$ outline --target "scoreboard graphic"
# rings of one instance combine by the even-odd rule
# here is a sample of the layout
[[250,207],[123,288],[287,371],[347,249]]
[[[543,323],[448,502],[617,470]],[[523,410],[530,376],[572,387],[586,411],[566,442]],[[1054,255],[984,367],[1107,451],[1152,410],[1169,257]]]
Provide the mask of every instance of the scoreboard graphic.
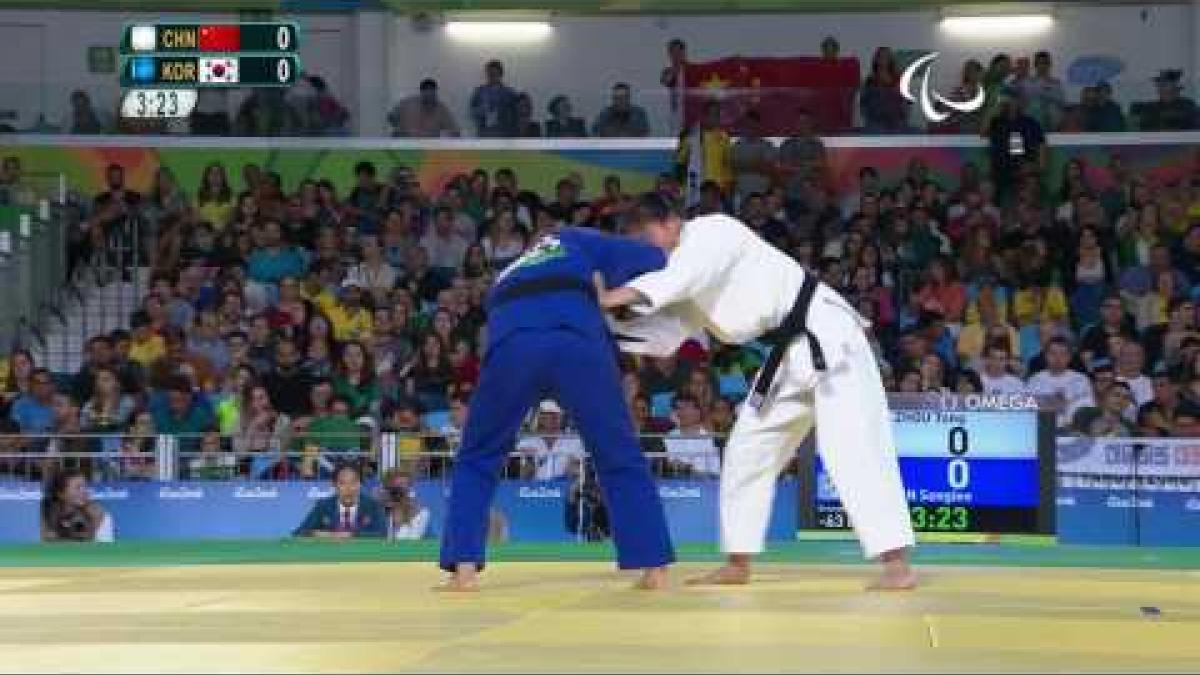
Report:
[[301,73],[301,65],[297,53],[300,38],[297,24],[289,22],[244,22],[231,24],[175,23],[126,25],[121,40],[121,86],[126,89],[122,104],[122,116],[147,118],[187,117],[194,108],[201,89],[247,87],[289,87],[295,84]]
[[[1031,396],[924,394],[902,395],[889,395],[899,463],[914,530],[944,534],[1053,534],[1054,526],[1055,447],[1053,413],[1046,407],[1051,404]],[[835,530],[852,526],[835,488],[819,457],[809,454],[801,471],[803,493],[811,496],[801,514],[801,526],[806,529]]]

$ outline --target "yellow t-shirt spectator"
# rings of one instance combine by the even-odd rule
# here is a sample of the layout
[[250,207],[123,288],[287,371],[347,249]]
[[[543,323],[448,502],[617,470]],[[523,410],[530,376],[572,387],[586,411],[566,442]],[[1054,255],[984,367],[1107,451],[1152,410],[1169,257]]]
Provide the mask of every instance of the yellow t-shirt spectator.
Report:
[[136,336],[130,341],[129,358],[148,369],[157,361],[166,355],[166,347],[164,338],[157,334],[152,334],[148,338],[140,339]]
[[227,226],[231,219],[234,211],[235,205],[232,200],[224,202],[218,201],[213,201],[197,205],[196,210],[200,221],[206,221],[210,223],[216,232],[220,232]]
[[370,311],[363,307],[351,310],[336,300],[329,292],[322,291],[312,299],[329,321],[334,338],[340,342],[350,340],[365,340],[372,335],[373,328],[373,320]]
[[[728,133],[720,129],[701,130],[700,145],[703,155],[703,174],[700,178],[700,183],[710,180],[716,182],[727,195],[734,181],[732,165],[732,143]],[[687,170],[689,164],[692,145],[692,133],[681,135],[676,161]]]
[[1019,289],[1014,295],[1013,304],[1013,313],[1017,325],[1022,326],[1042,322],[1055,322],[1067,318],[1069,310],[1066,297],[1062,289],[1056,286],[1035,287]]

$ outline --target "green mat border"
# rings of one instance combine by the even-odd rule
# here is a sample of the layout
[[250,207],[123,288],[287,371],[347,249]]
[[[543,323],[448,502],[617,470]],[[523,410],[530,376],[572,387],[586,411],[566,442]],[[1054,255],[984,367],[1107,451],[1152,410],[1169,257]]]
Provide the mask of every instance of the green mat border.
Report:
[[[383,562],[434,563],[437,555],[437,541],[393,542],[374,540],[326,541],[289,539],[280,541],[122,542],[107,544],[38,544],[0,547],[0,568],[160,567],[165,566],[236,564],[317,564]],[[1056,545],[1026,545],[1002,542],[962,544],[935,543],[919,545],[914,556],[917,564],[1016,567],[1064,567],[1130,569],[1200,569],[1200,548],[1146,548]],[[492,547],[489,558],[496,562],[563,562],[612,561],[612,550],[609,544],[513,543]],[[865,564],[857,544],[849,541],[800,541],[774,545],[761,558],[762,562],[807,564]],[[722,558],[711,544],[688,544],[677,548],[680,562],[712,562]]]

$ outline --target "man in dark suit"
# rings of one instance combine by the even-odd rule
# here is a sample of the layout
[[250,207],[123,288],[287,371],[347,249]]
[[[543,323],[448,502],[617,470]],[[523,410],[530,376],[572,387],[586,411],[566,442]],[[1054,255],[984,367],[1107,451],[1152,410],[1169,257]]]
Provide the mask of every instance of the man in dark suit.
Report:
[[361,478],[358,469],[350,465],[339,467],[334,476],[335,495],[318,501],[293,536],[338,539],[363,538],[382,538],[386,536],[387,528],[386,516],[380,503],[370,498],[362,492]]

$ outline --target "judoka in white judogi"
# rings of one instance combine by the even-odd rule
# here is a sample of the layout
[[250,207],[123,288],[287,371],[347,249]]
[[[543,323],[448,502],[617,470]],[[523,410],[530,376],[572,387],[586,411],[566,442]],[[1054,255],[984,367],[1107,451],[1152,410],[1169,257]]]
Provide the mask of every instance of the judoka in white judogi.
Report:
[[[914,538],[897,461],[890,414],[875,359],[864,331],[869,324],[838,293],[822,284],[815,293],[805,322],[822,346],[827,369],[818,371],[806,337],[798,337],[789,344],[762,407],[742,406],[725,451],[720,488],[721,547],[725,553],[744,557],[762,552],[777,478],[816,422],[817,446],[868,559],[884,556],[886,571],[890,553],[900,560],[893,579],[884,578],[883,586],[910,587],[913,578],[904,552],[913,546]],[[650,336],[646,343],[659,350],[676,347],[693,325],[705,328],[724,343],[744,344],[781,325],[792,309],[807,273],[799,264],[758,237],[741,222],[725,215],[703,216],[683,224],[673,215],[656,223],[650,216],[647,235],[670,252],[668,264],[602,296],[606,306],[634,305],[641,311],[661,312],[616,329]],[[671,234],[653,233],[655,226],[669,229],[674,218],[678,243],[672,248]]]

